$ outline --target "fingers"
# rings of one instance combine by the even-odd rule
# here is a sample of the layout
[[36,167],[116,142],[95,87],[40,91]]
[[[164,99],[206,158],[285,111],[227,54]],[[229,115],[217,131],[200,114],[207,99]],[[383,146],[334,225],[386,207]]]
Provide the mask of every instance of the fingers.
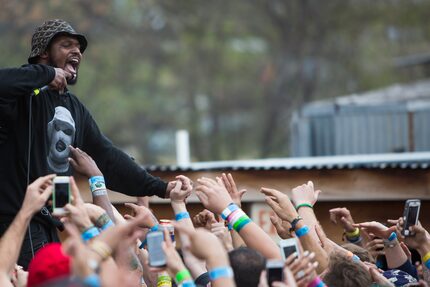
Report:
[[135,214],[137,214],[139,210],[139,206],[133,203],[124,203],[125,206],[131,208]]
[[281,193],[280,191],[273,189],[263,187],[260,189],[260,193],[261,192],[266,195],[268,196],[272,196],[276,198],[278,197],[279,193]]
[[83,204],[83,201],[81,197],[80,193],[73,176],[71,176],[70,179],[70,184],[72,195],[72,199],[75,204]]

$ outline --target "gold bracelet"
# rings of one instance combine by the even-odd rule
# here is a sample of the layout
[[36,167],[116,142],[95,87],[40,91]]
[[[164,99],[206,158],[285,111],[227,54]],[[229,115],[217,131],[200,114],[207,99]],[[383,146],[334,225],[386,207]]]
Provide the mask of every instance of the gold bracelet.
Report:
[[105,242],[98,240],[93,240],[90,245],[90,249],[100,256],[101,260],[103,261],[110,257],[112,254],[112,250]]

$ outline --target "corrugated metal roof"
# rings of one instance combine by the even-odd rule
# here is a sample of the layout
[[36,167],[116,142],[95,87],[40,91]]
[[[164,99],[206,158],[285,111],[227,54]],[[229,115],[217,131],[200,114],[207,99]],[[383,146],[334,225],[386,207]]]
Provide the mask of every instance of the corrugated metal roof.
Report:
[[361,168],[368,169],[388,169],[392,168],[411,169],[429,169],[430,165],[430,152],[416,152],[414,153],[402,153],[380,154],[357,155],[335,156],[310,157],[290,158],[279,158],[248,160],[220,161],[190,163],[190,166],[164,165],[149,165],[144,167],[149,171],[199,171],[222,170],[314,170],[337,169],[357,169]]

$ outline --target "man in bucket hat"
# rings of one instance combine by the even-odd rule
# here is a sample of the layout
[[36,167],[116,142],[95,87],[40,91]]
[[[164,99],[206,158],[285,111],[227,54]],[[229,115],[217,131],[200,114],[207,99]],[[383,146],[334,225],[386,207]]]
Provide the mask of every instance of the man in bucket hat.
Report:
[[[40,176],[52,173],[59,175],[72,175],[73,167],[69,163],[71,145],[87,152],[95,161],[105,177],[107,188],[133,196],[146,196],[155,195],[167,198],[175,183],[171,182],[167,183],[149,174],[128,156],[113,145],[101,132],[90,114],[78,98],[68,91],[67,86],[77,82],[82,55],[87,47],[87,38],[75,31],[70,24],[63,20],[56,19],[47,21],[37,28],[33,34],[31,51],[27,65],[17,68],[0,69],[0,235],[4,232],[20,208],[23,200],[27,184]],[[55,222],[45,207],[32,221],[22,248],[19,263],[26,268],[33,253],[47,243],[58,241]],[[45,86],[49,88],[34,92],[35,89]],[[96,174],[85,174],[90,177]]]

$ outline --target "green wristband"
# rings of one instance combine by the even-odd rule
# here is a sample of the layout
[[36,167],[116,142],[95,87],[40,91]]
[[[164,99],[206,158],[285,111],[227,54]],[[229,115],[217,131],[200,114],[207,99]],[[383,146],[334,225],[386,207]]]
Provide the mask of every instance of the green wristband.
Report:
[[192,278],[190,273],[187,269],[183,269],[183,270],[178,272],[175,276],[175,280],[178,285],[182,283],[184,280]]
[[307,203],[304,203],[300,204],[296,206],[296,210],[298,210],[302,207],[308,207],[312,209],[313,209],[313,206],[311,204]]

